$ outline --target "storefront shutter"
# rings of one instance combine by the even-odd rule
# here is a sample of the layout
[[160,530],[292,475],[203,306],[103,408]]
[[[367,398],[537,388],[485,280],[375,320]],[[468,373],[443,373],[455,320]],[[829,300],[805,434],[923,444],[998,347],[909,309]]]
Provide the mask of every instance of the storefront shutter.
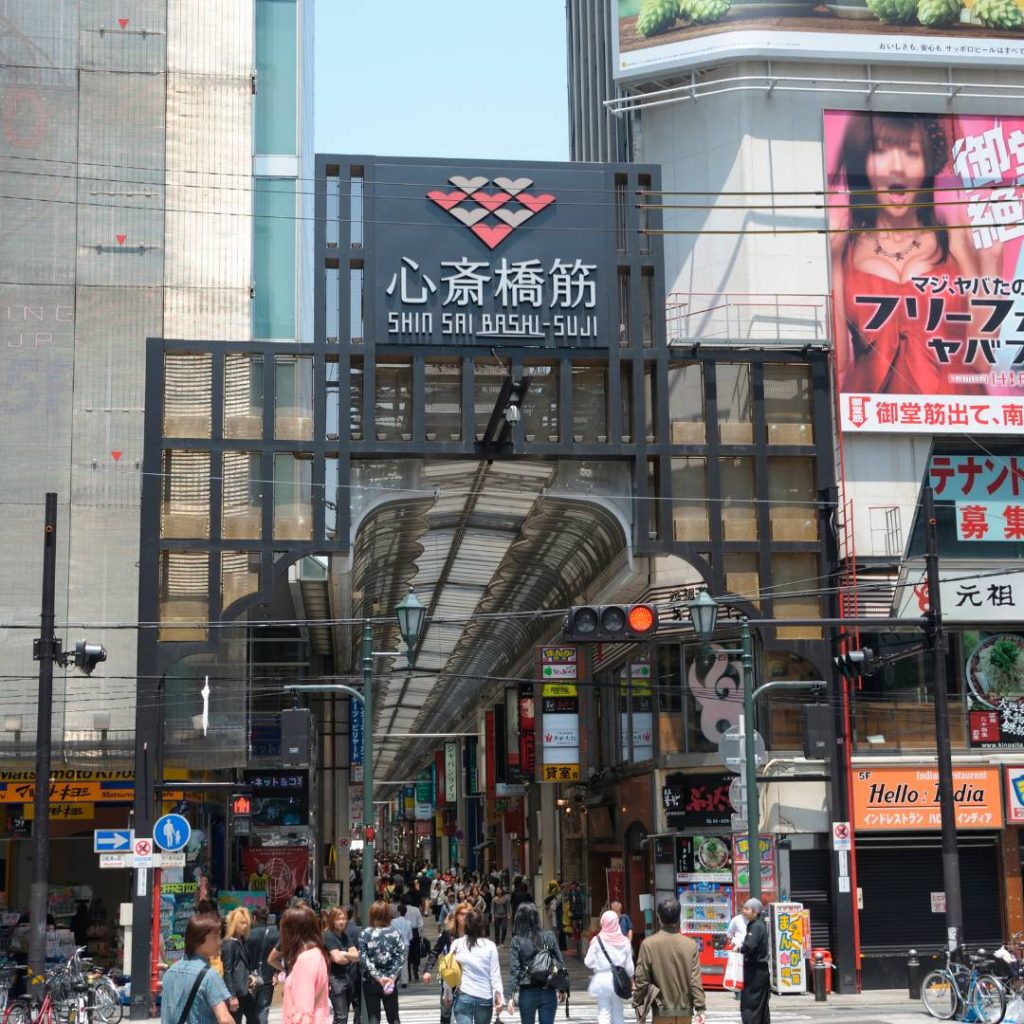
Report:
[[792,900],[803,904],[810,912],[812,948],[822,948],[834,951],[832,943],[832,915],[830,885],[830,852],[826,849],[794,850],[790,853],[790,892]]

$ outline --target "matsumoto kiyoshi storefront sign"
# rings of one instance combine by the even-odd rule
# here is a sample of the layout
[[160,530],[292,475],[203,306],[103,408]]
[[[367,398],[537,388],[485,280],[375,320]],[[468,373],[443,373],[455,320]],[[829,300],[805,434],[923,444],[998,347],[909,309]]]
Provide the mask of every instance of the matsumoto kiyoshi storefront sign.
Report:
[[366,209],[376,223],[371,289],[377,342],[409,344],[504,345],[517,343],[531,347],[593,347],[619,343],[609,306],[616,301],[617,273],[615,264],[613,206],[607,176],[598,168],[566,164],[453,163],[380,160],[373,165],[374,180],[366,183]]

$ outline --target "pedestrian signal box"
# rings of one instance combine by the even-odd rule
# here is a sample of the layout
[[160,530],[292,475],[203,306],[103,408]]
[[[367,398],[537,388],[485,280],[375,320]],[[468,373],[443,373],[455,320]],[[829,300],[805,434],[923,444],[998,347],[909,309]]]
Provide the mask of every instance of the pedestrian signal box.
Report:
[[252,804],[251,796],[244,794],[236,794],[232,797],[231,806],[232,814],[236,816],[246,816],[251,814]]

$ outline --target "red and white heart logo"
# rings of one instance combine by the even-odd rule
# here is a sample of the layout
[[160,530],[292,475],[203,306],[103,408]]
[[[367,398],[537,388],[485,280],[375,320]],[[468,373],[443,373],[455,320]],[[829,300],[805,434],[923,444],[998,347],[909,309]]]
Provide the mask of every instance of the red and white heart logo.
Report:
[[499,177],[489,180],[482,177],[467,178],[453,175],[447,180],[454,190],[433,189],[425,195],[428,199],[470,229],[492,251],[527,221],[556,201],[556,197],[548,193],[535,194],[526,191],[533,183],[532,179]]

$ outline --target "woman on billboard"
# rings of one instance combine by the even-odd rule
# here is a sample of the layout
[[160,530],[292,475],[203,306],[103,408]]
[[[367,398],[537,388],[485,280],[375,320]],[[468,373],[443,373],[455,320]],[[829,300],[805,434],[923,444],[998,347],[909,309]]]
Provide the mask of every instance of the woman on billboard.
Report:
[[986,317],[971,314],[967,296],[947,290],[955,280],[1000,274],[1001,250],[996,246],[980,251],[974,247],[970,230],[947,227],[965,222],[967,205],[956,202],[936,208],[936,179],[949,162],[948,118],[897,114],[830,114],[826,116],[847,118],[842,140],[831,160],[829,186],[840,192],[832,197],[832,260],[840,393],[986,395],[987,366],[966,364],[966,338],[978,336]]

